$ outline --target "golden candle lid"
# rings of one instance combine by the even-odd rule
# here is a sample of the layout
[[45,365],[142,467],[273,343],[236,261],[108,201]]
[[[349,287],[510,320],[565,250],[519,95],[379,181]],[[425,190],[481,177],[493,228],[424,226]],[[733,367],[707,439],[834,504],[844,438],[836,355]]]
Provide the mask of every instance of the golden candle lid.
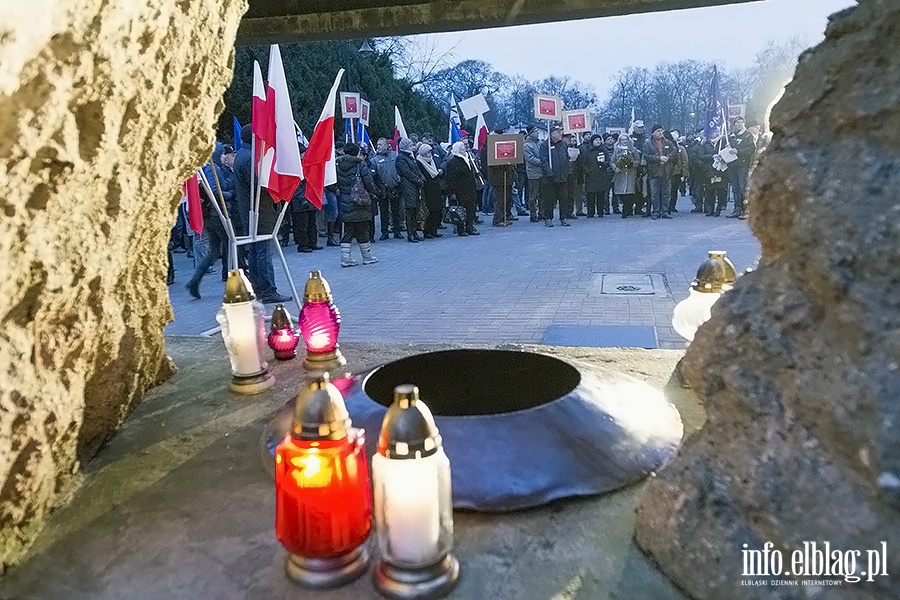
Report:
[[351,420],[341,393],[330,381],[329,373],[321,373],[308,380],[296,399],[294,420],[292,428],[292,437],[304,440],[337,440],[347,437],[351,424]]
[[330,287],[328,283],[322,276],[321,271],[311,271],[309,279],[306,284],[304,302],[327,302],[332,301],[332,297]]
[[736,281],[736,271],[734,265],[726,256],[726,251],[713,250],[708,252],[709,257],[699,268],[695,279],[692,283],[692,289],[698,292],[707,293],[721,293],[730,289]]
[[276,330],[287,328],[293,329],[293,325],[290,316],[285,307],[284,304],[277,304],[272,313],[271,326],[271,330],[275,331]]
[[240,303],[255,300],[255,295],[251,284],[241,268],[229,272],[228,278],[226,282],[226,289],[223,303]]
[[413,459],[422,458],[435,454],[441,446],[442,440],[432,414],[427,405],[419,400],[419,389],[414,385],[406,384],[395,387],[394,400],[384,417],[377,450],[388,459]]

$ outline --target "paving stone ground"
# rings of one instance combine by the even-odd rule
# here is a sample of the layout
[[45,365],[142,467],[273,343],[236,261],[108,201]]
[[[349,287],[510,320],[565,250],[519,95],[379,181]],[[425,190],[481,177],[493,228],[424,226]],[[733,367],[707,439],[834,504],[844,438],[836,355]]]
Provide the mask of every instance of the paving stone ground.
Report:
[[[523,217],[508,228],[490,228],[488,216],[479,228],[481,235],[460,238],[443,229],[444,238],[412,244],[400,239],[374,243],[378,264],[340,268],[338,248],[329,248],[310,254],[299,254],[293,245],[283,249],[300,295],[310,270],[321,270],[329,282],[342,315],[341,339],[348,341],[430,343],[541,343],[546,340],[561,345],[684,348],[684,342],[670,326],[674,305],[688,295],[689,285],[708,250],[726,250],[739,272],[755,264],[761,250],[746,221],[690,214],[690,198],[681,198],[672,220],[612,217],[574,220],[571,227],[546,228]],[[176,319],[165,328],[168,335],[215,334],[216,316],[225,289],[218,272],[205,277],[201,286],[202,300],[193,300],[183,288],[193,268],[185,254],[176,254],[176,283],[168,288]],[[602,293],[603,274],[649,274],[653,295],[611,295]],[[276,260],[276,276],[280,293],[290,293],[284,274]],[[655,333],[655,346],[648,342],[648,327]],[[287,308],[296,317],[296,305]]]

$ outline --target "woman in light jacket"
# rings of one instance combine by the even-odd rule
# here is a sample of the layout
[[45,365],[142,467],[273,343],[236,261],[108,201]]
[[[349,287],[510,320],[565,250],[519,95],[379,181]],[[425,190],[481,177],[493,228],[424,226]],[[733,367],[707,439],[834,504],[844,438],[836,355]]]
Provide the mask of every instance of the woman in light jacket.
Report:
[[620,134],[614,146],[612,162],[612,167],[614,172],[613,183],[613,194],[618,195],[622,208],[622,219],[634,215],[637,173],[641,158],[641,154],[635,147],[631,137],[625,134]]

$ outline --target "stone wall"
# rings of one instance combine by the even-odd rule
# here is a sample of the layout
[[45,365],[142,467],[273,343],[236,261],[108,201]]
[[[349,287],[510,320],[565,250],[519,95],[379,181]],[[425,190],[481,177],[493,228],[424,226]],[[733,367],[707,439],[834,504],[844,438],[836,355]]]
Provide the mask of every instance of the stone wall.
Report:
[[246,1],[191,2],[186,0],[145,0],[130,2],[99,0],[9,2],[0,13],[0,483],[0,572],[18,557],[36,533],[46,512],[65,500],[76,482],[79,462],[93,455],[106,441],[145,390],[172,372],[163,350],[163,327],[172,317],[166,289],[166,246],[184,178],[210,155],[214,123],[222,108],[221,95],[231,78],[234,39]]
[[[751,224],[764,249],[759,269],[741,278],[714,308],[712,319],[700,329],[684,360],[685,373],[707,407],[708,423],[685,443],[679,457],[646,486],[638,516],[636,541],[676,583],[697,599],[840,598],[900,598],[900,277],[900,52],[900,3],[895,0],[860,0],[859,5],[832,18],[824,43],[802,56],[795,77],[771,115],[775,136],[754,174],[750,190]],[[759,550],[768,540],[787,555],[808,540],[843,550],[877,549],[886,540],[889,577],[832,587],[741,587],[743,545]],[[865,553],[857,570],[866,571]]]

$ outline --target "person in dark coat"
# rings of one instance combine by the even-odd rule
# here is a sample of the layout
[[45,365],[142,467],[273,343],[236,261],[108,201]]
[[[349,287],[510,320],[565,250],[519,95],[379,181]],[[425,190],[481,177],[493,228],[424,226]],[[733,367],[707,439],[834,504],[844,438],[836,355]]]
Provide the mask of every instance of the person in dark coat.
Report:
[[[359,246],[364,264],[371,264],[378,261],[372,254],[370,234],[370,223],[372,216],[371,204],[377,195],[378,191],[368,165],[360,156],[359,146],[353,142],[344,146],[344,154],[336,158],[337,186],[339,193],[339,208],[343,231],[340,244],[341,250],[341,267],[347,267],[359,264],[351,257],[352,242],[355,238]],[[363,200],[364,192],[369,197]],[[359,183],[363,189],[359,189]]]
[[671,187],[671,178],[673,165],[678,159],[678,150],[676,145],[664,136],[665,131],[662,125],[656,124],[651,128],[651,138],[646,141],[642,151],[643,161],[646,165],[648,188],[650,193],[651,213],[652,219],[671,219],[669,212],[669,198]]
[[542,215],[546,227],[552,227],[554,209],[558,203],[560,205],[559,217],[561,226],[569,226],[567,219],[568,179],[570,175],[571,165],[567,144],[563,140],[561,127],[551,127],[549,144],[542,144],[540,150],[540,157],[544,176],[541,189]]
[[590,137],[588,149],[580,155],[581,167],[584,174],[586,199],[587,199],[587,217],[592,218],[595,214],[602,218],[606,210],[608,198],[612,180],[611,164],[612,156],[608,148],[604,145],[602,136],[595,134]]
[[418,149],[416,159],[423,178],[423,195],[428,213],[424,228],[424,239],[431,239],[443,237],[438,231],[441,221],[443,206],[443,197],[442,193],[443,181],[443,171],[439,168],[431,146],[423,142]]
[[[283,303],[292,300],[291,296],[285,296],[278,293],[275,281],[269,240],[254,243],[244,246],[248,268],[247,274],[256,295],[264,303]],[[242,145],[235,158],[234,166],[237,215],[232,215],[236,236],[249,235],[249,215],[251,200],[251,174],[253,159],[251,155],[252,129],[248,126],[241,131]],[[266,189],[262,187],[260,195],[257,234],[262,235],[272,234],[277,218],[277,207]]]
[[403,138],[400,142],[398,155],[395,162],[395,167],[400,181],[399,190],[400,201],[405,213],[405,218],[407,230],[407,242],[417,242],[423,240],[417,235],[416,211],[422,187],[424,180],[414,155],[415,144],[409,139]]
[[466,142],[461,140],[453,144],[451,151],[451,159],[447,162],[445,180],[450,202],[463,207],[467,213],[465,223],[457,226],[457,234],[463,236],[479,234],[474,225],[477,201],[476,174],[475,168],[471,161]]
[[724,171],[713,167],[714,163],[724,167],[724,162],[714,160],[724,143],[724,139],[720,138],[714,142],[704,139],[701,143],[698,153],[699,159],[697,166],[698,170],[698,176],[702,183],[705,213],[708,217],[718,217],[727,205],[729,178],[728,167]]

